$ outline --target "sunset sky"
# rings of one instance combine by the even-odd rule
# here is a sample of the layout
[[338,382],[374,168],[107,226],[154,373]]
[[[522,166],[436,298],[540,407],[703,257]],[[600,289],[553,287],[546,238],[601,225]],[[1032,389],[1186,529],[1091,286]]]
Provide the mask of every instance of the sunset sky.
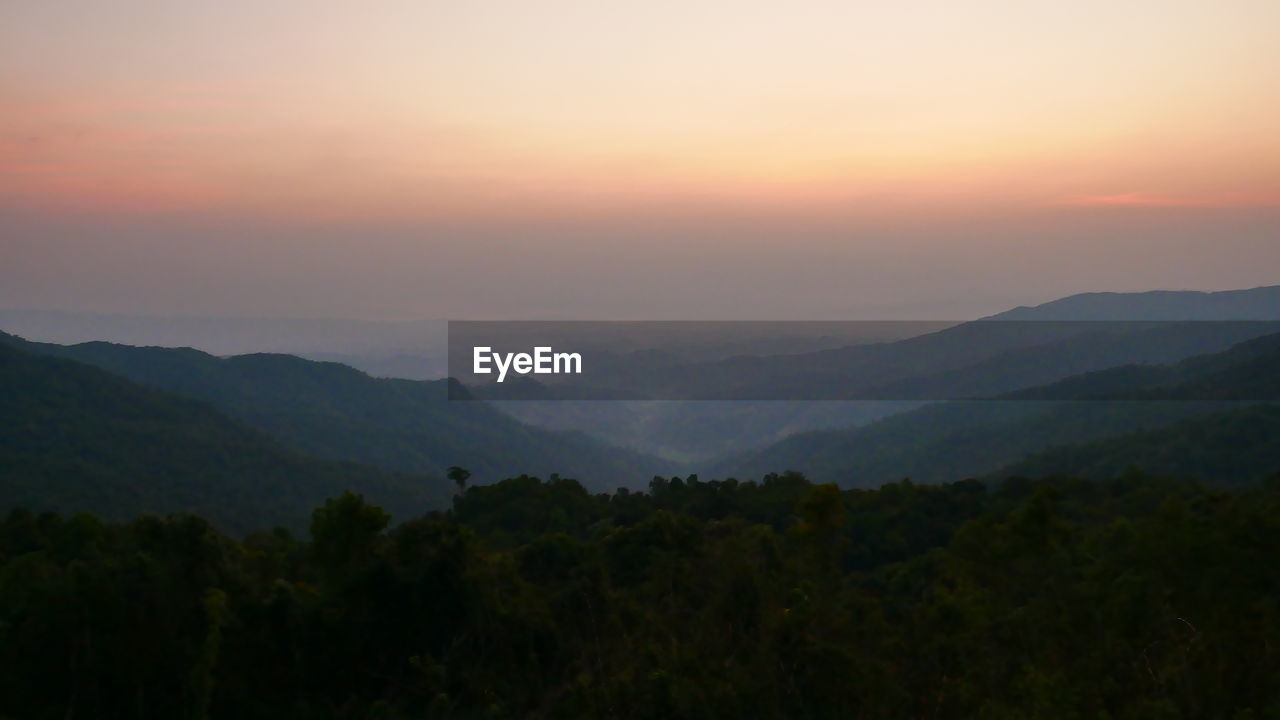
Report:
[[1280,8],[1274,0],[1210,2],[843,2],[490,0],[345,3],[5,0],[0,15],[0,306],[129,312],[390,318],[473,317],[809,318],[899,316],[962,317],[1089,290],[1216,289],[1280,283]]

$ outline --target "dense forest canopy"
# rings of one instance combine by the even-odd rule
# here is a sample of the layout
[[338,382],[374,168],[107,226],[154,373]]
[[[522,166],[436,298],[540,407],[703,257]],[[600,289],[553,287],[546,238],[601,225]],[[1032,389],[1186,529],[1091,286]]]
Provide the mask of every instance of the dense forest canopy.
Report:
[[841,490],[788,473],[745,482],[656,477],[648,491],[592,495],[573,479],[520,477],[459,492],[450,510],[393,523],[386,512],[355,494],[336,496],[314,511],[307,540],[281,530],[232,539],[196,516],[142,517],[124,524],[14,510],[0,525],[0,718],[108,717],[173,718],[717,717],[1054,718],[1274,717],[1280,701],[1280,477],[1250,490],[1216,491],[1196,483],[1129,473],[1106,482],[1013,479],[994,487],[971,481],[935,486],[893,483],[876,490]]

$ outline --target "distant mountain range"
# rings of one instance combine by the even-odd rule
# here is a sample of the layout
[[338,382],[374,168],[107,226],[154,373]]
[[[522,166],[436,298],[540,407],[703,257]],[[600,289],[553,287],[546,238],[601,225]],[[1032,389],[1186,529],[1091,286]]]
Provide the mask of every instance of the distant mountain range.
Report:
[[219,356],[266,352],[291,354],[311,359],[342,362],[380,377],[402,377],[412,379],[441,379],[447,375],[445,320],[382,322],[327,318],[250,318],[195,316],[161,316],[115,313],[99,313],[8,308],[0,310],[0,329],[33,340],[67,345],[95,341],[105,341],[138,346],[193,347]]
[[1248,289],[1211,292],[1189,291],[1155,291],[1132,293],[1101,292],[1077,294],[1032,307],[1022,306],[992,316],[988,319],[1015,321],[1182,321],[1273,320],[1280,319],[1280,285]]
[[[1050,383],[1078,374],[1134,363],[1166,364],[1199,354],[1219,352],[1239,342],[1280,330],[1280,286],[1223,292],[1093,293],[1073,296],[1032,308],[1022,308],[898,341],[864,344],[789,355],[743,355],[716,361],[667,365],[638,379],[633,371],[617,379],[620,388],[635,390],[633,397],[722,398],[718,403],[673,400],[661,402],[508,402],[499,406],[528,423],[582,431],[609,442],[622,443],[685,462],[688,468],[705,470],[709,461],[732,454],[736,456],[797,433],[855,427],[917,407],[923,402],[989,396]],[[538,397],[524,385],[496,392],[491,386],[483,391],[495,399],[511,394]]]
[[[645,486],[652,476],[694,471],[708,477],[755,478],[772,471],[800,470],[816,481],[866,488],[907,477],[919,482],[1050,474],[1109,476],[1133,466],[1166,474],[1197,475],[1210,482],[1247,483],[1280,469],[1277,441],[1280,422],[1280,287],[1221,293],[1089,294],[1026,308],[893,342],[876,342],[785,356],[758,355],[665,364],[663,382],[706,383],[733,398],[759,396],[879,398],[880,402],[508,403],[505,408],[553,429],[524,423],[483,400],[459,401],[468,391],[448,380],[379,379],[342,364],[279,354],[217,356],[189,348],[141,347],[103,342],[58,345],[0,334],[0,483],[3,504],[127,517],[142,511],[196,511],[232,531],[305,524],[305,511],[344,488],[364,492],[400,516],[447,504],[454,487],[440,478],[451,464],[467,467],[478,484],[521,474],[570,476],[596,491]],[[682,463],[623,448],[655,447]]]
[[655,474],[671,470],[672,464],[614,447],[579,434],[551,431],[525,425],[482,402],[449,400],[448,381],[420,381],[374,378],[347,366],[284,355],[260,354],[221,358],[188,348],[137,347],[99,342],[67,346],[29,342],[5,335],[0,340],[31,353],[65,358],[93,365],[142,384],[205,401],[232,417],[270,435],[301,452],[320,458],[353,461],[400,472],[441,474],[450,465],[465,465],[481,483],[524,473],[546,475],[553,472],[582,479],[587,486],[602,489],[642,485]]
[[1280,331],[1280,318],[1268,320],[1230,321],[976,321],[895,342],[871,344],[785,356],[742,356],[714,362],[685,364],[662,368],[650,375],[633,373],[617,378],[604,378],[602,395],[625,398],[669,400],[941,400],[1004,392],[1045,383],[1071,375],[1128,363],[1167,363],[1196,354],[1217,352],[1244,340]]
[[[1280,333],[1248,341],[1220,353],[1195,357],[1168,366],[1130,365],[1082,375],[981,400],[939,403],[897,415],[861,428],[797,434],[770,447],[721,462],[712,468],[712,474],[751,477],[770,470],[791,469],[807,473],[813,480],[870,488],[906,477],[922,482],[942,482],[975,476],[1046,471],[1055,464],[1042,458],[1060,460],[1075,451],[1049,449],[1064,445],[1087,445],[1125,434],[1142,444],[1143,453],[1134,452],[1133,459],[1152,458],[1150,448],[1163,437],[1180,444],[1166,449],[1168,458],[1219,453],[1217,449],[1189,443],[1186,429],[1138,436],[1132,435],[1186,421],[1184,428],[1208,428],[1219,422],[1237,423],[1241,417],[1270,418],[1271,410],[1250,410],[1242,415],[1242,404],[1280,402]],[[1266,470],[1270,450],[1251,447],[1256,454],[1238,468],[1221,466],[1232,482],[1251,472]],[[1115,444],[1091,445],[1090,453],[1119,458]],[[1089,467],[1113,467],[1103,460],[1082,462]],[[1049,451],[1027,465],[1017,464],[1025,458]],[[1213,469],[1204,464],[1187,463],[1186,468]],[[1280,470],[1280,456],[1275,456],[1272,470]],[[1177,463],[1154,463],[1166,469]]]

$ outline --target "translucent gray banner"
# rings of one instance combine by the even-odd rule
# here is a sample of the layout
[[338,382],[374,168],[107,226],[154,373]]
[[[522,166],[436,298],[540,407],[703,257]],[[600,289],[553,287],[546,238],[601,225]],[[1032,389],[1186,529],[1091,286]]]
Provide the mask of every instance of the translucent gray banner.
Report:
[[[780,322],[639,321],[621,322],[547,321],[450,321],[448,328],[452,400],[817,400],[936,401],[957,399],[1064,401],[1202,401],[1257,402],[1278,399],[1280,390],[1266,370],[1280,351],[1280,320],[1184,321],[1032,321],[984,320],[970,322],[924,321]],[[1215,366],[1226,376],[1213,378]],[[1259,364],[1251,373],[1239,368]]]

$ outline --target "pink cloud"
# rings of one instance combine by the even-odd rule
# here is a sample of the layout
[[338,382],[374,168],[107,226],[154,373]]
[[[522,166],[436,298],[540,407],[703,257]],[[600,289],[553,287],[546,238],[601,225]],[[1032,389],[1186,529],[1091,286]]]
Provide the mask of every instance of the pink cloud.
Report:
[[1128,193],[1068,196],[1057,200],[1051,204],[1081,207],[1133,207],[1137,208],[1154,207],[1247,207],[1274,206],[1280,203],[1280,198],[1262,193],[1226,193],[1210,195],[1164,195],[1142,192],[1130,192]]

